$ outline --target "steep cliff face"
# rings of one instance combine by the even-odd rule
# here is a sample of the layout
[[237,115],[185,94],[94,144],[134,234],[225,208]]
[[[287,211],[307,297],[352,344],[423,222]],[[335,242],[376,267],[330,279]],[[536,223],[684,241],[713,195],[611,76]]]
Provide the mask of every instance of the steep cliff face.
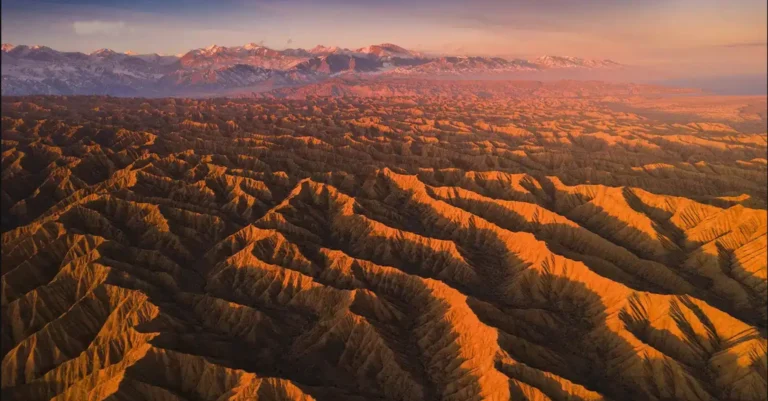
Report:
[[484,103],[419,96],[404,98],[234,101],[158,100],[99,98],[3,98],[2,135],[2,395],[9,400],[717,400],[759,401],[767,397],[766,183],[765,134],[700,130],[611,109],[594,98],[488,100]]

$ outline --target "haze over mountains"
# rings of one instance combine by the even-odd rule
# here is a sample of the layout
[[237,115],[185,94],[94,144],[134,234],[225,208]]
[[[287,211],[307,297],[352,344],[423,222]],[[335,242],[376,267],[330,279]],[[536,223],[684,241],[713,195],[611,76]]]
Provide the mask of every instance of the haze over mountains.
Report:
[[574,57],[544,56],[533,60],[509,59],[493,57],[430,56],[387,43],[350,50],[337,47],[318,46],[310,50],[300,49],[275,50],[253,43],[244,46],[224,47],[215,45],[190,51],[176,56],[164,56],[152,54],[119,53],[105,48],[88,54],[77,52],[61,52],[44,46],[2,45],[2,95],[52,94],[99,94],[121,96],[142,96],[219,95],[242,91],[249,92],[318,82],[339,74],[384,74],[398,76],[433,76],[437,75],[460,76],[565,69],[617,69],[622,65],[610,60],[587,60]]
[[766,1],[452,0],[2,0],[0,139],[0,401],[768,401],[768,34]]

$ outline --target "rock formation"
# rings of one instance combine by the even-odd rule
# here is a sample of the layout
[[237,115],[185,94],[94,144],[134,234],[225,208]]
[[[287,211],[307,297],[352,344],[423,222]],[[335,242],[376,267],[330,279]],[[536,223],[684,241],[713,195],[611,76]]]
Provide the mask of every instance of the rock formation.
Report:
[[[724,105],[715,116],[692,103],[675,116],[649,112],[657,95],[653,89],[618,102],[607,98],[635,88],[568,83],[538,84],[444,83],[424,95],[416,84],[409,94],[381,97],[312,97],[292,101],[279,94],[259,100],[122,99],[103,97],[3,97],[2,102],[2,394],[4,400],[682,400],[764,401],[767,381],[766,170],[765,114],[754,116],[744,107],[766,99],[747,98],[729,115]],[[405,82],[374,83],[405,91]]]

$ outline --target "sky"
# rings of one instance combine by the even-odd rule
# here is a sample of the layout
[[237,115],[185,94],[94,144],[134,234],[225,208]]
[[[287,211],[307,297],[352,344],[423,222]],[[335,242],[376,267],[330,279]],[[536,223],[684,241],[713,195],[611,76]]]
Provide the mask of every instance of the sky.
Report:
[[276,49],[330,45],[352,48],[386,42],[433,54],[474,55],[531,58],[546,54],[611,59],[625,64],[669,70],[693,71],[699,74],[766,74],[766,0],[431,0],[258,0],[2,0],[2,43],[44,45],[58,50],[90,52],[101,48],[142,53],[176,54],[213,44],[229,46],[257,43]]

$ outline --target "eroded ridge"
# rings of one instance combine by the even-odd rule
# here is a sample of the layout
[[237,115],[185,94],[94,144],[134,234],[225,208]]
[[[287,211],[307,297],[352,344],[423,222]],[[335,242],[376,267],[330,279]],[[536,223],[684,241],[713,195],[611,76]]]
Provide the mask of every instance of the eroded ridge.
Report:
[[767,398],[766,135],[732,128],[752,117],[671,123],[613,108],[600,97],[489,98],[482,102],[423,95],[382,98],[312,98],[303,101],[76,98],[2,98],[2,395],[9,400],[718,400],[758,401]]

